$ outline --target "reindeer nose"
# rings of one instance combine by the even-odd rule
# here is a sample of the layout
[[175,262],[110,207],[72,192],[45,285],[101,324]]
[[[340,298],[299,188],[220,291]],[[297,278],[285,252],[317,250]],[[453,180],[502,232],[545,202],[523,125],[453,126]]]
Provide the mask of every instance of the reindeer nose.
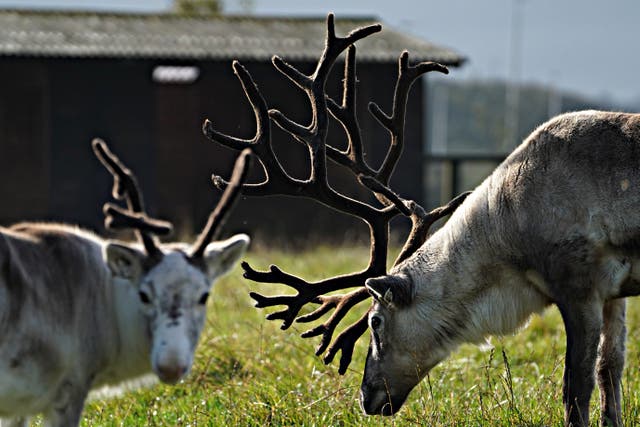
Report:
[[374,415],[379,413],[379,410],[377,402],[374,399],[375,394],[366,385],[362,385],[360,390],[359,399],[359,405],[362,411],[367,415]]
[[392,415],[402,406],[404,399],[397,400],[392,398],[386,391],[367,386],[363,384],[360,389],[359,402],[361,410],[367,415],[379,415],[388,416]]
[[178,382],[188,371],[188,367],[180,364],[172,364],[168,365],[158,365],[156,373],[161,381],[168,384],[174,384]]

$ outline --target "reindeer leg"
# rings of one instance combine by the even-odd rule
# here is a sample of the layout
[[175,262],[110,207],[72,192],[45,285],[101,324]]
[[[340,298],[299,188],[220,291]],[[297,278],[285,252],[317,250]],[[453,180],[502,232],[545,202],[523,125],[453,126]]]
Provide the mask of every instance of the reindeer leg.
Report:
[[59,390],[53,406],[48,411],[44,413],[45,427],[58,427],[79,426],[85,400],[89,391],[89,386],[81,386],[77,383],[67,379],[61,386]]
[[597,370],[597,378],[600,392],[601,426],[617,426],[622,425],[621,414],[620,387],[622,373],[624,366],[626,329],[625,324],[625,311],[626,303],[625,299],[617,299],[606,302],[603,311],[603,323],[598,351]]
[[29,419],[28,418],[18,417],[19,418],[4,419],[0,419],[0,427],[28,427],[28,423]]
[[80,425],[80,420],[84,405],[84,400],[77,402],[71,402],[67,407],[53,409],[44,414],[44,427],[55,427],[78,426]]
[[564,321],[566,331],[567,343],[565,366],[563,381],[563,402],[565,406],[565,425],[575,427],[589,425],[589,400],[595,384],[594,374],[600,333],[602,326],[602,304],[598,302],[576,301],[568,301],[558,305]]

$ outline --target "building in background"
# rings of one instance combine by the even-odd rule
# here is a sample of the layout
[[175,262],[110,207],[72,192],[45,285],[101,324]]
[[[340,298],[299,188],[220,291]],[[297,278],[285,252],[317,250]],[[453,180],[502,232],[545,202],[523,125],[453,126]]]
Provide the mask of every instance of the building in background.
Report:
[[490,80],[466,81],[459,82],[454,79],[432,79],[429,83],[426,103],[431,106],[425,119],[428,133],[424,167],[425,188],[424,205],[429,208],[443,204],[459,193],[475,188],[517,146],[538,126],[559,113],[589,109],[616,110],[623,111],[628,109],[621,105],[616,105],[605,99],[593,99],[567,92],[560,92],[550,85],[521,84],[518,89],[521,99],[518,114],[509,118],[516,121],[517,134],[506,136],[505,117],[510,108],[505,101],[508,88],[505,81]]
[[[235,153],[206,140],[201,131],[203,120],[209,118],[218,130],[243,138],[254,135],[254,116],[231,67],[231,61],[238,58],[252,74],[271,108],[278,108],[295,120],[308,121],[310,112],[306,96],[271,66],[271,56],[276,54],[306,72],[312,70],[324,44],[325,18],[189,17],[167,15],[13,11],[0,11],[0,197],[3,201],[0,222],[5,225],[18,220],[61,220],[101,230],[102,204],[109,198],[110,178],[91,153],[90,140],[101,136],[138,175],[150,214],[173,221],[179,231],[189,233],[200,228],[219,195],[210,182],[211,173],[229,177]],[[457,67],[464,59],[451,51],[385,27],[382,32],[358,42],[359,118],[371,164],[380,164],[388,143],[388,135],[365,109],[369,101],[377,101],[386,111],[390,108],[400,52],[407,48],[413,61],[431,60]],[[274,198],[243,198],[229,228],[278,234],[294,232],[298,235],[342,233],[353,225],[312,202]],[[409,99],[405,153],[393,180],[393,187],[408,197],[422,200],[425,97],[423,81],[417,81]],[[286,163],[296,165],[291,174],[302,176],[306,173],[305,149],[274,126],[274,146]],[[378,20],[371,18],[335,18],[338,35]],[[334,96],[339,97],[343,67],[337,65],[327,89]],[[345,139],[341,128],[334,123],[330,130],[330,143],[342,147]],[[333,184],[340,187],[349,175],[339,171]],[[262,179],[256,167],[254,180]],[[347,191],[356,187],[346,183]]]

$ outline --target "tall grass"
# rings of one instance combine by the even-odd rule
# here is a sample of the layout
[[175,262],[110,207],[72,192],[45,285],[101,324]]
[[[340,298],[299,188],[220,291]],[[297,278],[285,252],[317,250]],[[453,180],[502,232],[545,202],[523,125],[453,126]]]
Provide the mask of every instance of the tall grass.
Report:
[[[429,426],[553,426],[562,424],[561,389],[565,342],[561,320],[557,310],[551,308],[541,317],[533,317],[528,327],[513,336],[492,339],[491,344],[483,347],[463,346],[446,361],[431,371],[428,377],[411,393],[405,406],[396,416],[388,418],[362,416],[356,400],[369,338],[363,338],[356,349],[351,367],[345,376],[338,375],[336,365],[325,366],[313,353],[317,341],[301,339],[298,335],[307,328],[299,324],[286,331],[279,330],[279,324],[264,320],[265,311],[253,308],[248,293],[252,289],[268,294],[286,290],[278,286],[251,283],[242,279],[239,269],[216,285],[210,304],[208,322],[199,347],[192,373],[187,380],[176,386],[156,385],[106,400],[95,400],[87,404],[83,420],[85,426],[261,426],[265,425],[344,426],[412,425]],[[252,266],[263,269],[271,263],[285,266],[287,271],[312,279],[318,279],[363,267],[367,257],[366,249],[323,247],[311,252],[293,253],[262,251],[248,255]],[[628,355],[623,387],[624,425],[637,425],[640,419],[640,376],[638,370],[640,337],[638,301],[630,298],[628,314]],[[597,391],[592,400],[592,424],[596,426],[598,418]]]

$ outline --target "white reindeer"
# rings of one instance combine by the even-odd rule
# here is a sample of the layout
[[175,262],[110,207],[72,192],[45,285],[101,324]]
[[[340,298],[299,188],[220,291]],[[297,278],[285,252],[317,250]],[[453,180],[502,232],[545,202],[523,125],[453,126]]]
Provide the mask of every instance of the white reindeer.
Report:
[[233,267],[248,245],[250,239],[242,233],[226,240],[209,243],[237,195],[236,188],[244,178],[247,169],[246,154],[239,157],[234,173],[233,185],[228,188],[191,252],[186,244],[159,245],[150,234],[168,232],[171,226],[148,218],[143,212],[142,201],[134,176],[108,150],[102,141],[95,140],[93,150],[115,177],[114,195],[126,196],[131,212],[109,205],[106,210],[111,227],[136,227],[145,247],[110,241],[76,227],[62,224],[22,223],[0,230],[0,416],[8,418],[5,423],[15,426],[27,425],[29,416],[42,413],[47,426],[74,426],[79,424],[84,402],[90,390],[106,385],[113,385],[153,372],[165,383],[174,384],[184,377],[191,368],[194,352],[206,317],[206,302],[213,282]]
[[[257,307],[288,306],[266,318],[282,320],[284,330],[294,322],[310,322],[334,310],[325,322],[303,333],[303,337],[322,336],[316,355],[326,352],[324,360],[329,364],[340,350],[341,354],[339,373],[343,374],[350,363],[355,343],[369,327],[372,334],[361,388],[360,405],[367,414],[392,415],[399,410],[412,389],[461,342],[481,342],[487,335],[511,333],[533,314],[554,303],[560,309],[566,329],[567,347],[563,394],[566,424],[576,426],[589,424],[589,401],[596,379],[600,388],[601,424],[618,426],[621,422],[620,382],[624,361],[625,333],[625,297],[640,294],[640,115],[591,111],[563,115],[541,126],[470,195],[466,193],[428,214],[414,201],[404,200],[387,187],[402,150],[407,99],[412,82],[426,71],[446,72],[446,68],[430,62],[409,66],[407,52],[401,54],[392,110],[390,116],[371,102],[369,110],[392,137],[388,152],[379,168],[370,167],[363,153],[363,138],[356,117],[355,41],[381,29],[377,25],[356,29],[344,38],[335,35],[333,15],[329,15],[325,48],[314,72],[307,76],[277,57],[272,60],[277,69],[307,93],[313,114],[309,125],[298,124],[277,110],[270,111],[247,71],[236,61],[233,67],[255,112],[258,128],[255,138],[245,141],[216,132],[207,120],[204,130],[211,140],[235,149],[251,148],[262,164],[268,178],[262,183],[243,186],[246,195],[278,194],[311,198],[333,209],[361,218],[370,228],[371,253],[368,266],[362,271],[311,283],[273,267],[262,273],[244,264],[245,278],[264,283],[284,283],[297,291],[296,295],[265,296],[252,292]],[[307,145],[311,170],[308,179],[296,179],[286,173],[270,145],[270,120]],[[363,185],[374,192],[380,203],[348,197],[328,184],[326,163],[329,159],[353,172]],[[401,213],[411,218],[413,227],[391,273],[385,273],[390,220]],[[342,104],[326,96],[325,87],[332,65],[343,50],[347,49]],[[335,328],[350,309],[370,295],[376,299],[370,311],[332,340]],[[347,133],[346,150],[327,144],[329,114],[339,121]],[[429,237],[428,230],[437,219],[456,211],[441,229]],[[298,317],[300,309],[309,303],[321,305],[315,311]],[[326,295],[332,291],[361,286],[344,295]]]

